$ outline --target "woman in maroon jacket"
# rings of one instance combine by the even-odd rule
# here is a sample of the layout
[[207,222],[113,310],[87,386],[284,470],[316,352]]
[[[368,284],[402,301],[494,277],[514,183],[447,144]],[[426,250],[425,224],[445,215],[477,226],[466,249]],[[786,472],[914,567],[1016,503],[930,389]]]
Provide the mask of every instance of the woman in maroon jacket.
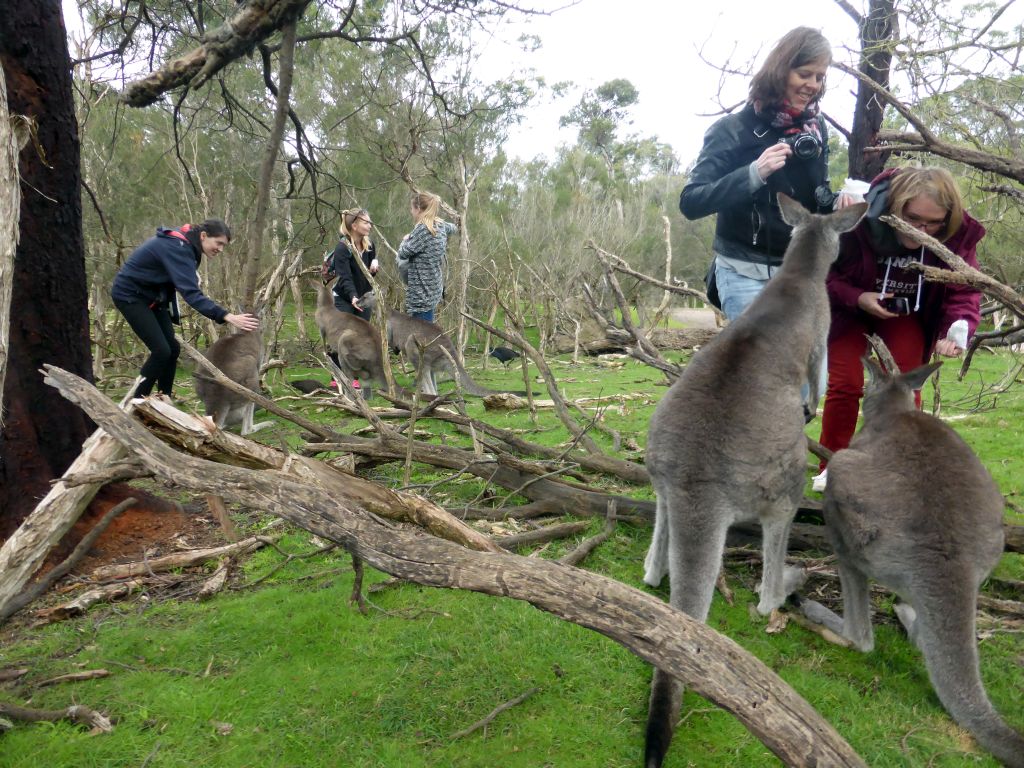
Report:
[[[842,237],[840,254],[826,281],[831,305],[831,324],[828,343],[828,379],[820,442],[833,451],[847,447],[855,431],[864,380],[861,358],[866,352],[866,334],[877,333],[889,347],[899,368],[905,372],[927,361],[933,350],[944,356],[958,356],[965,341],[948,338],[950,327],[956,320],[966,321],[968,339],[980,321],[980,292],[970,286],[924,282],[922,274],[908,265],[914,263],[949,268],[935,254],[878,220],[881,215],[891,214],[938,240],[977,269],[976,245],[985,236],[985,228],[965,211],[954,177],[942,167],[888,169],[874,180],[866,197],[870,208],[858,228]],[[824,473],[815,479],[815,490],[824,490]],[[915,395],[920,407],[920,392]]]

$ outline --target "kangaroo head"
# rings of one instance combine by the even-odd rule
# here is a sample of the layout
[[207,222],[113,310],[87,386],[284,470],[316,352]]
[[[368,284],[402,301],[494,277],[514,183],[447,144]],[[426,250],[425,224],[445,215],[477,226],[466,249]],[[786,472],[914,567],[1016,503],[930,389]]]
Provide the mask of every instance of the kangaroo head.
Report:
[[866,212],[868,207],[868,203],[857,203],[827,215],[821,216],[810,213],[802,204],[782,193],[778,193],[777,197],[783,220],[795,229],[809,224],[813,221],[817,220],[837,234],[849,231],[855,227]]
[[879,413],[886,412],[910,411],[915,409],[913,392],[921,388],[929,377],[943,365],[940,361],[921,366],[902,374],[892,374],[871,358],[865,357],[861,359],[867,374],[863,403],[864,421],[869,424]]
[[377,301],[375,291],[369,290],[359,297],[360,306],[364,309],[364,312],[371,312],[375,309]]

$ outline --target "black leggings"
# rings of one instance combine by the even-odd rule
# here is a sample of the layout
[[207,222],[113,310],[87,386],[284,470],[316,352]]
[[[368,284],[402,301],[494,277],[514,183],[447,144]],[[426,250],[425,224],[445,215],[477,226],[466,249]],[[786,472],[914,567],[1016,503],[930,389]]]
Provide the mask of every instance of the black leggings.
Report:
[[180,346],[174,336],[174,330],[167,307],[152,308],[143,302],[129,303],[114,301],[115,306],[151,353],[141,369],[142,380],[135,391],[134,397],[143,397],[149,395],[155,384],[159,392],[171,396]]

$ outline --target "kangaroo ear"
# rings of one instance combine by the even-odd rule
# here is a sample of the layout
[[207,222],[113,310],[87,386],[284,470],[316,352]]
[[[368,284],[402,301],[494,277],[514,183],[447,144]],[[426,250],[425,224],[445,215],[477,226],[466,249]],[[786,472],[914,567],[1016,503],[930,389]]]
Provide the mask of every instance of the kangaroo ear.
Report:
[[857,203],[839,210],[828,216],[829,221],[832,226],[837,232],[841,233],[849,231],[856,227],[868,209],[868,203]]
[[777,198],[783,220],[793,228],[807,221],[811,214],[798,202],[783,193],[778,193]]
[[912,390],[917,390],[921,388],[930,376],[943,365],[943,361],[938,361],[918,367],[900,376],[900,381]]

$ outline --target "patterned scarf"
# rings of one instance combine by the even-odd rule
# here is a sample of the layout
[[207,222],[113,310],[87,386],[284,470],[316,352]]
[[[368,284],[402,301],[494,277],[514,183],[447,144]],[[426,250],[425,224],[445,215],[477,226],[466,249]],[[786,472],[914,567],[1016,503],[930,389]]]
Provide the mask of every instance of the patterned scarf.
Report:
[[772,107],[765,108],[760,101],[754,101],[754,112],[760,116],[772,115],[770,125],[774,128],[779,129],[784,136],[806,133],[812,134],[821,141],[821,134],[818,119],[820,109],[817,102],[811,102],[806,109],[801,110],[784,101],[772,114]]

